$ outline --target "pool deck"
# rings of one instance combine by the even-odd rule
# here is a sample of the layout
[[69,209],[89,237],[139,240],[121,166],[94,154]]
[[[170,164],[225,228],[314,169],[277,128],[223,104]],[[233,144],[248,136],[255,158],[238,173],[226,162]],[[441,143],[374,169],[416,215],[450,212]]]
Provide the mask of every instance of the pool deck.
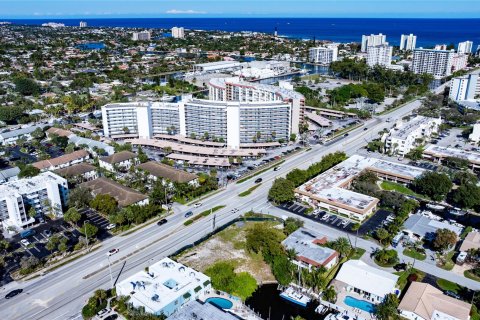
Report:
[[331,309],[338,311],[341,316],[347,316],[351,319],[360,320],[372,320],[376,319],[374,315],[360,309],[351,307],[345,304],[344,300],[346,296],[350,296],[353,298],[370,302],[360,295],[352,291],[348,292],[344,288],[336,287],[337,295],[337,299],[335,304],[330,303],[326,301],[321,300],[320,303],[325,306]]
[[209,298],[222,298],[228,300],[234,305],[229,309],[225,311],[227,311],[240,317],[246,320],[261,320],[263,319],[256,314],[247,306],[242,302],[240,298],[236,297],[224,292],[213,290],[209,291],[211,292],[206,292],[208,293],[199,299],[204,302]]

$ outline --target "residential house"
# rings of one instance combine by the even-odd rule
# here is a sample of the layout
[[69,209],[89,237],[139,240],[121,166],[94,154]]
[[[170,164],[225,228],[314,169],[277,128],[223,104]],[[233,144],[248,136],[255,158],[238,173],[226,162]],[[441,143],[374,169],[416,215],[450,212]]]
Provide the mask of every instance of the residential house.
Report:
[[145,205],[149,203],[149,198],[145,195],[135,190],[122,185],[110,179],[102,177],[96,179],[85,182],[80,185],[82,187],[88,188],[94,196],[101,194],[108,194],[114,198],[117,202],[120,207],[125,207],[131,205]]
[[48,159],[32,163],[32,165],[42,171],[51,171],[59,169],[64,168],[77,164],[81,163],[89,159],[90,156],[88,152],[84,150],[79,150],[68,154],[65,154],[61,156],[56,158]]
[[181,170],[176,169],[166,164],[160,163],[154,161],[150,161],[139,165],[136,167],[145,171],[149,174],[149,178],[153,180],[161,179],[165,185],[165,181],[180,183],[186,183],[190,185],[195,187],[199,186],[198,176],[194,174]]
[[137,154],[129,151],[121,151],[112,155],[100,158],[99,163],[100,167],[105,169],[111,172],[124,171],[129,170],[133,166],[137,165],[139,162]]

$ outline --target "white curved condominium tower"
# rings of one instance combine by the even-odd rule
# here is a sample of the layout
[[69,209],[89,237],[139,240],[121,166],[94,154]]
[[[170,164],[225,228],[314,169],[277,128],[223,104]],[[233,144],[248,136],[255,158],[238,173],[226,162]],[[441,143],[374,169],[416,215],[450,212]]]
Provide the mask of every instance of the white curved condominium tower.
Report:
[[209,100],[186,97],[182,97],[181,101],[175,103],[155,102],[144,102],[108,104],[102,107],[103,124],[105,136],[115,138],[128,137],[151,138],[156,134],[178,134],[182,136],[193,138],[206,137],[214,137],[221,141],[225,141],[229,148],[239,148],[241,144],[274,141],[287,141],[292,133],[299,134],[299,125],[303,118],[304,97],[295,91],[286,89],[280,87],[242,81],[238,78],[230,78],[222,79],[214,78],[208,83],[209,91]]

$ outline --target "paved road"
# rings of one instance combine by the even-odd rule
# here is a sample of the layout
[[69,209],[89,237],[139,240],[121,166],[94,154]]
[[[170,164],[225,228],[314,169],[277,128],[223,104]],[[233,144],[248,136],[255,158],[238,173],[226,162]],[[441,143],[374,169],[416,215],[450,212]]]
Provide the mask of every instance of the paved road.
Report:
[[[212,217],[204,218],[186,228],[183,224],[184,219],[182,214],[177,213],[169,218],[169,223],[160,227],[154,224],[124,237],[114,237],[103,242],[100,249],[89,254],[44,276],[25,282],[13,282],[4,289],[4,293],[16,288],[24,288],[24,293],[10,300],[0,299],[0,319],[47,319],[51,320],[77,318],[82,305],[96,288],[109,288],[111,280],[108,271],[108,262],[106,254],[111,248],[118,248],[120,252],[111,257],[113,275],[121,280],[166,256],[203,237],[212,230]],[[274,179],[284,175],[294,168],[305,168],[314,162],[319,161],[324,155],[339,150],[352,155],[369,141],[377,137],[377,132],[394,124],[384,122],[388,118],[397,119],[407,114],[420,105],[420,101],[415,101],[389,114],[368,121],[364,126],[350,132],[349,136],[341,139],[328,146],[315,146],[309,151],[298,154],[285,161],[278,172],[271,170],[260,175],[263,179],[263,184],[248,197],[240,198],[238,194],[254,185],[253,179],[238,185],[232,184],[222,191],[203,201],[203,206],[192,210],[195,214],[218,205],[227,205],[224,209],[216,212],[216,226],[223,225],[251,209],[257,211],[276,210],[267,203],[266,196]],[[232,208],[238,208],[239,212],[232,212]],[[365,246],[374,246],[369,242],[365,242]]]

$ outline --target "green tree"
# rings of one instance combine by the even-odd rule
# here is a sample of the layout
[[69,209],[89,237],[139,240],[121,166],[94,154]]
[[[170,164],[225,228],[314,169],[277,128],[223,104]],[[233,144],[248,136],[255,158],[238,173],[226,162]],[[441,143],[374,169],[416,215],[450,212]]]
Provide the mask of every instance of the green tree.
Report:
[[423,195],[426,195],[436,201],[440,201],[444,199],[452,187],[452,183],[450,179],[446,174],[429,171],[419,177],[415,179],[412,185],[415,191]]
[[40,128],[36,128],[31,134],[32,137],[38,140],[44,139],[45,135],[44,131]]
[[144,163],[148,161],[149,161],[149,159],[147,155],[139,145],[138,150],[138,158],[140,162],[140,163]]
[[277,178],[274,182],[268,193],[268,199],[277,203],[283,203],[295,200],[294,190],[295,186],[294,186],[293,182],[283,178]]
[[37,176],[40,172],[41,171],[37,168],[31,165],[25,165],[24,167],[20,169],[20,173],[18,175],[19,178],[24,178]]
[[448,198],[449,202],[453,204],[458,207],[469,209],[476,207],[480,204],[480,187],[471,183],[467,183],[460,186],[456,189],[452,191]]
[[23,78],[18,78],[14,80],[15,90],[24,96],[37,95],[40,93],[40,87],[34,80],[27,78],[25,78],[21,77]]
[[380,265],[385,266],[393,265],[397,263],[398,261],[398,255],[396,251],[392,249],[391,250],[385,249],[380,249],[382,250],[377,250],[374,255],[375,259]]
[[30,207],[30,209],[28,211],[28,216],[32,218],[35,218],[37,214],[37,213],[34,207]]
[[327,301],[331,303],[335,303],[337,299],[337,292],[336,292],[334,287],[332,286],[330,286],[324,290],[323,293],[323,298]]
[[118,205],[117,201],[113,197],[108,194],[99,194],[90,202],[90,206],[94,209],[107,216],[113,214],[117,211]]
[[21,106],[0,106],[0,121],[4,121],[8,123],[13,122],[19,119],[24,113],[24,108]]
[[298,229],[302,227],[303,227],[304,223],[302,220],[290,217],[286,219],[284,223],[284,232],[288,235],[289,235]]
[[95,236],[97,234],[98,230],[98,229],[95,225],[88,223],[84,223],[84,224],[80,229],[79,227],[79,231],[90,239],[90,238]]
[[81,219],[81,215],[76,208],[72,207],[71,206],[64,214],[64,220],[75,224]]
[[416,161],[422,159],[424,150],[425,149],[421,146],[420,146],[411,150],[406,156],[412,160]]
[[436,231],[435,238],[433,242],[433,247],[437,250],[442,251],[442,252],[452,247],[456,244],[457,240],[457,235],[453,231],[443,228],[444,229],[439,229]]
[[384,245],[385,245],[385,238],[386,240],[389,236],[389,232],[384,228],[380,228],[375,231],[375,234],[379,241]]
[[51,252],[53,252],[53,250],[57,249],[57,247],[60,241],[58,237],[54,236],[52,236],[47,243],[45,247],[47,247],[45,248]]
[[331,245],[332,248],[339,253],[341,257],[343,257],[349,254],[352,248],[350,242],[347,238],[343,237],[339,237],[339,238],[332,242]]
[[388,294],[383,301],[383,302],[377,305],[375,311],[376,318],[379,320],[384,320],[397,319],[398,317],[398,308],[399,302],[398,297],[394,294]]
[[88,207],[89,203],[93,200],[90,190],[84,187],[77,187],[70,192],[69,197],[69,207],[73,207],[78,209],[82,209]]

